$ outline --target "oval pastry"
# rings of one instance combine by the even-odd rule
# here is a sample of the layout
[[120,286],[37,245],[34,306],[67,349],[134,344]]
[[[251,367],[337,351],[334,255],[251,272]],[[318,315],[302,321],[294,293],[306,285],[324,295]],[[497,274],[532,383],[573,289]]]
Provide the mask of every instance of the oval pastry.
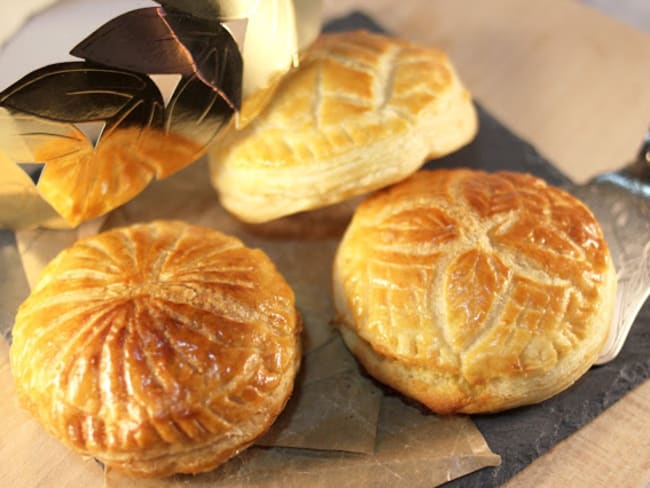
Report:
[[177,222],[160,221],[110,231],[78,242],[57,256],[44,270],[41,280],[18,311],[9,357],[20,399],[50,433],[71,448],[131,475],[148,477],[208,471],[247,447],[272,424],[290,396],[300,359],[300,322],[296,311],[293,292],[263,251],[246,249],[239,240],[212,230]]
[[229,129],[212,147],[210,154],[211,178],[225,208],[244,221],[258,223],[306,210],[327,206],[401,180],[417,170],[428,157],[440,157],[458,149],[474,137],[477,127],[476,113],[470,95],[461,83],[446,55],[439,50],[392,38],[360,31],[322,35],[303,55],[299,67],[285,75],[269,88],[257,92],[243,102],[242,119],[270,100],[263,110],[242,130]]
[[401,183],[376,193],[359,206],[337,253],[334,268],[334,294],[340,329],[345,342],[371,375],[439,413],[496,411],[541,401],[570,386],[594,363],[609,332],[615,299],[616,277],[609,251],[594,215],[576,198],[529,175],[503,172],[492,174],[467,170],[420,171]]

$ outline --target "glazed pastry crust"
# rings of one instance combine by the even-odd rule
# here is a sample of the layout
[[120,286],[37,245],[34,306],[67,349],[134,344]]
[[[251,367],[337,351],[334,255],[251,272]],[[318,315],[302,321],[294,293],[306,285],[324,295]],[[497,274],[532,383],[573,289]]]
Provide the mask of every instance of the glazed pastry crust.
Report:
[[160,221],[110,231],[78,242],[48,264],[37,286],[18,310],[9,357],[20,400],[51,434],[71,448],[130,475],[148,477],[210,470],[242,450],[268,429],[283,408],[291,392],[300,359],[300,323],[291,289],[264,253],[244,247],[239,240],[208,229],[177,222]]
[[403,182],[375,194],[359,206],[339,248],[334,265],[334,297],[343,339],[372,376],[441,413],[472,413],[496,411],[541,401],[569,387],[594,363],[608,334],[614,309],[616,274],[601,229],[592,213],[572,196],[529,175],[505,172],[492,174],[467,170],[421,171]]
[[211,178],[224,206],[242,220],[254,223],[267,221],[304,210],[322,207],[399,181],[415,171],[430,157],[443,156],[463,146],[473,138],[477,129],[476,113],[469,93],[462,85],[445,54],[435,49],[363,31],[322,35],[303,56],[299,67],[244,102],[242,119],[270,98],[270,104],[243,130],[227,129],[210,152]]

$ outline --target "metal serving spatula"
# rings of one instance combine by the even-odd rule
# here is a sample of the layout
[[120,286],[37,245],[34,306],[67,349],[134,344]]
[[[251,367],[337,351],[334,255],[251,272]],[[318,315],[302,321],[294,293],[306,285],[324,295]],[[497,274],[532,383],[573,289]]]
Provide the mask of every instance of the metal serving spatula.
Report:
[[571,185],[566,189],[587,204],[599,221],[609,246],[617,272],[618,282],[616,305],[611,332],[596,364],[604,364],[614,359],[620,351],[639,311],[650,294],[650,130],[646,135],[638,156],[633,163],[615,172],[599,175],[585,185]]

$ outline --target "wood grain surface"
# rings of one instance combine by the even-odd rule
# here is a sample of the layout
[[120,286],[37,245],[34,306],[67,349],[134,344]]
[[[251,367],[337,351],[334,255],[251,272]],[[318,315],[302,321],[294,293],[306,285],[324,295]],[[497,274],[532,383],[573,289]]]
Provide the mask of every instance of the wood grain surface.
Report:
[[[642,136],[650,125],[650,36],[573,0],[547,0],[543,2],[514,0],[325,0],[326,15],[331,18],[355,10],[366,12],[395,35],[440,47],[447,51],[468,87],[482,104],[515,132],[530,141],[562,170],[576,181],[584,181],[595,174],[622,166],[635,156]],[[533,463],[508,483],[509,487],[547,486],[598,487],[650,487],[650,384],[649,380],[629,394],[598,418]]]

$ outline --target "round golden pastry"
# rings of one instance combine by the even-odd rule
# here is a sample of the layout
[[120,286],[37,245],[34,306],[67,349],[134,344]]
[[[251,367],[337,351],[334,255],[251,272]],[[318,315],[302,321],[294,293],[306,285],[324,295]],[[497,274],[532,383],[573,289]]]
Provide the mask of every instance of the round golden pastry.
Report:
[[372,376],[439,413],[469,413],[490,412],[539,402],[569,387],[594,363],[609,332],[615,302],[616,276],[609,250],[596,219],[584,205],[569,194],[529,175],[505,172],[491,174],[463,169],[419,172],[399,184],[376,193],[359,206],[340,246],[334,263],[334,295],[340,330],[345,342]]
[[300,323],[291,289],[263,252],[247,248],[237,239],[209,229],[177,222],[160,221],[113,230],[79,241],[56,257],[46,268],[39,283],[18,310],[9,357],[20,400],[52,435],[82,455],[92,456],[115,469],[134,476],[149,477],[208,471],[240,452],[270,427],[290,396],[300,360]]
[[280,78],[269,87],[259,91],[243,102],[242,119],[264,105],[261,112],[243,129],[230,128],[222,133],[210,151],[211,179],[225,208],[244,221],[259,223],[306,210],[323,207],[397,182],[414,172],[429,158],[443,156],[468,143],[475,135],[477,128],[476,112],[469,93],[463,86],[446,55],[441,51],[409,42],[362,31],[323,34],[302,56],[299,67]]

